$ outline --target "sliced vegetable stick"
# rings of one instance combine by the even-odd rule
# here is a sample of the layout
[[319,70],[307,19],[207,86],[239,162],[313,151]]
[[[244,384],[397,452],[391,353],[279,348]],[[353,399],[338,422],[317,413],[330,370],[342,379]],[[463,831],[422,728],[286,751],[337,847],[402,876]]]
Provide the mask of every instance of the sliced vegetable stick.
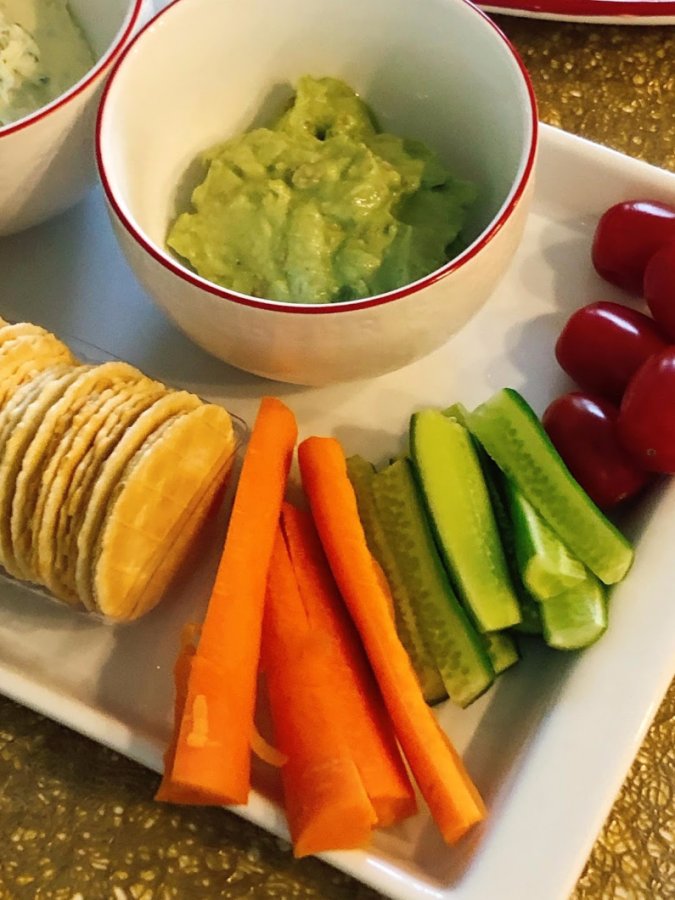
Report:
[[196,653],[192,662],[186,702],[182,718],[171,777],[171,782],[213,794],[221,804],[245,804],[250,790],[250,756],[263,609],[268,569],[294,446],[297,439],[297,424],[291,411],[279,400],[266,397],[262,400],[243,463],[224,548]]
[[334,715],[338,701],[333,691],[332,658],[319,634],[308,620],[283,535],[280,528],[271,559],[263,628],[263,650],[273,727],[280,750],[287,755],[288,760],[281,770],[285,807],[295,855],[299,857],[331,850],[364,847],[378,818],[366,792],[339,720]]
[[[156,801],[194,805],[215,805],[219,802],[206,793],[172,784],[170,777],[176,750],[178,735],[176,730],[164,754],[164,772],[162,780],[154,798]],[[194,625],[188,625],[184,628],[181,640],[181,650],[174,666],[175,701],[174,710],[174,722],[180,722],[184,711],[190,671],[195,652],[194,638],[196,631]]]
[[379,826],[386,827],[413,815],[417,809],[415,795],[398,748],[393,728],[357,633],[345,607],[322,548],[311,514],[286,503],[282,508],[282,525],[295,575],[311,629],[323,637],[331,668],[331,715],[345,737],[367,793],[377,815]]
[[376,505],[373,487],[376,471],[375,467],[361,456],[355,455],[347,459],[347,472],[355,493],[359,515],[369,548],[385,574],[394,607],[394,615],[397,632],[410,658],[419,680],[427,703],[432,705],[448,697],[440,673],[431,653],[420,632],[419,620],[411,593],[405,580],[404,575],[388,541]]
[[[209,794],[189,787],[173,784],[170,778],[174,760],[178,734],[175,732],[164,754],[164,775],[155,796],[155,801],[186,805],[220,805],[220,801]],[[174,667],[175,696],[174,721],[180,721],[183,715],[187,694],[188,682],[195,651],[194,644],[184,644]],[[253,753],[273,767],[280,767],[287,761],[286,757],[268,744],[254,727],[251,748]]]
[[299,446],[299,459],[303,482],[323,546],[341,592],[363,641],[401,745],[416,781],[445,840],[451,844],[459,840],[470,827],[485,818],[485,807],[458,754],[439,726],[425,702],[411,663],[396,633],[384,593],[378,580],[359,519],[355,495],[347,476],[344,452],[338,441],[331,438],[309,438]]

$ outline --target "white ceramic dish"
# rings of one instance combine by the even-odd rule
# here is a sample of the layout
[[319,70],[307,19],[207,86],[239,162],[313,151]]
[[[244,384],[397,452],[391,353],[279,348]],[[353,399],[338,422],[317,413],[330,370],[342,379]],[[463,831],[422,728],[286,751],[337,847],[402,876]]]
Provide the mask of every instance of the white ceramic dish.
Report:
[[[507,269],[521,236],[532,194],[537,125],[536,105],[528,74],[511,46],[491,20],[464,0],[270,0],[178,0],[162,11],[121,56],[102,98],[96,142],[99,167],[118,239],[138,278],[158,304],[195,341],[216,356],[247,371],[283,381],[304,384],[326,384],[376,376],[408,364],[440,346],[481,307]],[[274,303],[216,286],[190,271],[165,246],[167,233],[177,214],[189,207],[187,183],[197,181],[195,163],[206,149],[280,113],[298,78],[308,73],[342,78],[372,104],[384,130],[426,141],[457,176],[475,182],[480,194],[465,223],[468,247],[452,261],[414,283],[381,295],[337,304]]]
[[601,24],[638,25],[666,25],[675,24],[675,2],[671,0],[496,0],[491,4],[478,4],[487,12],[527,18]]
[[86,34],[96,60],[94,67],[71,88],[46,106],[12,124],[0,128],[0,236],[16,232],[46,220],[77,202],[94,183],[96,175],[93,140],[95,119],[100,93],[106,78],[122,50],[138,29],[154,11],[152,0],[69,0],[70,8]]
[[[554,362],[552,345],[569,311],[593,299],[624,299],[592,272],[588,244],[599,213],[616,200],[643,195],[675,200],[675,176],[548,128],[543,128],[537,191],[522,245],[506,278],[483,311],[444,348],[404,370],[369,382],[318,389],[292,388],[245,375],[197,349],[156,309],[131,275],[116,246],[100,192],[56,222],[0,242],[3,295],[0,313],[34,320],[58,332],[75,334],[172,382],[182,383],[251,421],[262,393],[281,395],[297,413],[302,433],[336,434],[350,452],[360,452],[376,461],[396,449],[411,410],[426,404],[476,403],[505,384],[521,389],[539,411],[568,384]],[[613,596],[610,629],[598,644],[580,656],[534,652],[467,712],[445,707],[439,713],[492,809],[485,827],[455,851],[443,846],[432,823],[423,815],[394,832],[379,834],[371,851],[331,854],[329,861],[398,900],[566,900],[675,668],[675,606],[672,602],[675,484],[644,501],[628,524],[639,545],[635,567]],[[157,770],[171,726],[171,668],[182,623],[201,614],[216,561],[215,544],[175,596],[135,625],[113,628],[72,614],[16,588],[0,586],[0,691]],[[283,818],[257,794],[242,814],[268,829],[283,834]]]

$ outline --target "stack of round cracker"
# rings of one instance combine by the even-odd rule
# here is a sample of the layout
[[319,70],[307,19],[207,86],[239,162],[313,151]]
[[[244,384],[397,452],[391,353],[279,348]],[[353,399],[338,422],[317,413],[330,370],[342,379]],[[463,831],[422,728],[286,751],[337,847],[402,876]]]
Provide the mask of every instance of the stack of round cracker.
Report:
[[121,361],[85,366],[74,358],[67,347],[45,329],[26,323],[11,325],[0,319],[0,563],[12,576],[44,586],[56,599],[121,620],[135,619],[157,604],[180,564],[230,470],[235,452],[235,439],[230,415],[220,407],[205,403],[189,392],[172,390]]

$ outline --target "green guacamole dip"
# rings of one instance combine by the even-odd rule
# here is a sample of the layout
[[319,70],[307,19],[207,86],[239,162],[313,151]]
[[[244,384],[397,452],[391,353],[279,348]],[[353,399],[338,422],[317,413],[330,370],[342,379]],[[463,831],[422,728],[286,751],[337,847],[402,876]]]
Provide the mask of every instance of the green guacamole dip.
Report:
[[440,267],[461,250],[461,231],[467,208],[477,196],[474,185],[454,179],[424,143],[378,132],[372,111],[347,85],[337,79],[301,77],[292,105],[274,124],[245,133],[205,153],[206,178],[192,193],[193,209],[179,216],[169,233],[167,244],[203,278],[241,293],[277,301],[304,303],[344,302],[389,291],[413,282]]

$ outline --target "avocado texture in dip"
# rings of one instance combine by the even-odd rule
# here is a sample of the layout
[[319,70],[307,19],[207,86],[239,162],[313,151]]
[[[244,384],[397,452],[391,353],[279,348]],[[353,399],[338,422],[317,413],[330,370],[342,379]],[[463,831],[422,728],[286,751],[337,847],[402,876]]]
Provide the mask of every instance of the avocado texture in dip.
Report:
[[169,232],[167,244],[202,277],[225,288],[259,298],[294,303],[341,303],[386,292],[410,283],[438,269],[461,250],[461,232],[467,208],[477,196],[473,185],[453,178],[434,153],[422,142],[379,132],[371,109],[346,84],[334,78],[301,77],[291,107],[270,127],[254,129],[204,153],[207,175],[192,193],[192,209],[180,215]]

